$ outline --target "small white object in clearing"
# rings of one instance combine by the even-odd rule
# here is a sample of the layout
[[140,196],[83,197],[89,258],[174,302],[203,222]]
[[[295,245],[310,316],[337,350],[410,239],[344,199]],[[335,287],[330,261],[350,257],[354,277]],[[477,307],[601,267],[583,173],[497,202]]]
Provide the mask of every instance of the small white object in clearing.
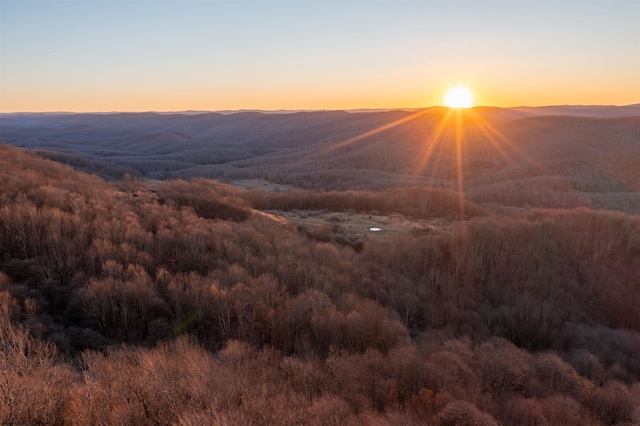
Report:
[[372,227],[368,229],[373,232],[377,232],[382,231],[382,228],[376,227]]

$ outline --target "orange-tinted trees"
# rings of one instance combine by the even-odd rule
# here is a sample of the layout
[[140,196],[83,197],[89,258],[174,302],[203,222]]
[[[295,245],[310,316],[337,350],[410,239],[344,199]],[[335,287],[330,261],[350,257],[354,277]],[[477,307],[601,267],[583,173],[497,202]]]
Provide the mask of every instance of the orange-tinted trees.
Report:
[[640,287],[640,222],[637,216],[584,209],[560,211],[535,210],[498,216],[479,208],[472,219],[452,221],[444,228],[381,241],[367,240],[361,252],[303,232],[265,216],[251,213],[247,205],[393,211],[416,215],[453,215],[460,201],[447,192],[419,189],[385,192],[258,194],[204,181],[148,183],[133,180],[113,186],[17,149],[0,147],[0,399],[0,421],[41,423],[230,424],[360,424],[364,423],[453,424],[469,421],[479,424],[611,424],[637,421],[640,372]]

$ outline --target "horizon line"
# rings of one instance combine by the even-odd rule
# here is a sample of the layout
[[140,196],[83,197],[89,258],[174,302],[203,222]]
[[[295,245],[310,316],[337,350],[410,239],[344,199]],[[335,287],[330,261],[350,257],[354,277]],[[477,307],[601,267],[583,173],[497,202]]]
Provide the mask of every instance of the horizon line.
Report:
[[[414,111],[435,108],[451,108],[443,105],[434,105],[426,107],[409,107],[373,108],[325,109],[264,109],[254,108],[207,110],[122,110],[98,111],[67,111],[63,110],[49,111],[18,111],[4,112],[0,111],[0,115],[41,114],[61,115],[66,114],[99,114],[103,115],[122,114],[155,114],[205,114],[210,113],[227,114],[244,113],[249,112],[279,114],[309,112],[364,112]],[[619,105],[611,104],[567,104],[535,105],[537,106],[526,105],[510,106],[506,107],[487,105],[475,105],[466,109],[484,108],[507,109],[514,109],[525,108],[529,109],[542,108],[591,108],[595,107],[618,108],[640,107],[640,103]]]

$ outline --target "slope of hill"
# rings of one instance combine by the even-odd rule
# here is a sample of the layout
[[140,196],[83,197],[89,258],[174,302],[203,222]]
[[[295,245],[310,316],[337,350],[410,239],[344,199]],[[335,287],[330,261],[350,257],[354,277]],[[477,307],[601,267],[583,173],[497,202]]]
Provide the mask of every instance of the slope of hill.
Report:
[[[14,147],[0,144],[0,423],[6,424],[357,424],[475,424],[491,425],[552,424],[575,425],[638,424],[640,412],[640,216],[585,208],[512,210],[493,213],[447,189],[419,187],[401,190],[334,192],[293,191],[286,193],[247,191],[207,180],[146,182],[129,178],[112,184]],[[320,229],[304,230],[256,212],[252,208],[322,210],[408,218],[437,216],[443,220],[421,231],[364,240],[357,245],[336,234],[341,222]]]
[[143,174],[160,175],[173,171],[162,163],[188,160],[175,168],[185,170],[201,164],[204,160],[209,164],[227,163],[232,161],[282,149],[330,142],[336,138],[355,136],[363,130],[394,119],[400,112],[384,113],[382,118],[377,114],[361,114],[355,115],[339,112],[328,112],[285,114],[247,113],[227,115],[209,113],[194,115],[173,114],[169,115],[148,113],[134,114],[73,114],[3,115],[0,119],[0,140],[23,147],[53,150],[75,155],[97,162],[130,166]]
[[[14,114],[0,116],[0,140],[14,145],[66,154],[44,154],[100,173],[104,176],[119,177],[124,173],[153,179],[202,177],[213,178],[226,182],[258,178],[308,189],[379,189],[402,185],[428,184],[458,189],[458,176],[464,176],[465,187],[476,189],[493,176],[511,176],[511,180],[524,178],[534,170],[536,175],[551,173],[550,177],[567,180],[574,178],[557,172],[566,166],[573,174],[577,164],[599,165],[600,169],[615,172],[618,164],[610,164],[608,157],[614,155],[627,157],[631,163],[640,158],[640,116],[637,106],[621,107],[547,107],[510,109],[481,107],[458,113],[439,107],[413,111],[348,112],[336,111],[270,114],[246,112],[225,115],[217,113],[187,114]],[[583,173],[580,185],[597,187],[600,182],[586,181]],[[621,184],[629,185],[629,178],[623,178]]]

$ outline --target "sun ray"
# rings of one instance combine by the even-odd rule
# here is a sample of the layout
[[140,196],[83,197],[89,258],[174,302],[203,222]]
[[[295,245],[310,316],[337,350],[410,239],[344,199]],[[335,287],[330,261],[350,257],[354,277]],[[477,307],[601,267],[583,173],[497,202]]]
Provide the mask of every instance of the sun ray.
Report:
[[[499,153],[505,160],[509,165],[513,166],[517,163],[514,160],[501,145],[497,139],[500,139],[508,141],[505,136],[497,135],[497,138],[492,134],[489,123],[476,113],[472,111],[471,117],[477,127],[483,135]],[[513,144],[509,142],[508,144],[515,148]]]
[[380,133],[416,119],[428,113],[429,109],[424,109],[395,121],[386,124],[343,141],[332,145],[319,152],[322,154],[338,149],[369,137]]
[[515,144],[501,132],[495,128],[492,124],[475,111],[470,110],[470,115],[479,129],[495,148],[504,156],[508,163],[512,166],[516,164],[514,160],[503,147],[506,146],[510,148],[527,164],[535,166],[534,161],[530,158]]
[[418,161],[414,171],[415,174],[420,174],[430,160],[434,150],[437,147],[451,117],[453,110],[450,109],[438,123],[434,131],[427,139],[424,145],[425,149],[418,156]]
[[463,118],[460,110],[456,110],[456,152],[457,174],[458,187],[459,205],[461,219],[465,217],[465,207],[464,203],[465,201],[464,192],[462,156],[462,151],[464,139],[463,126]]

